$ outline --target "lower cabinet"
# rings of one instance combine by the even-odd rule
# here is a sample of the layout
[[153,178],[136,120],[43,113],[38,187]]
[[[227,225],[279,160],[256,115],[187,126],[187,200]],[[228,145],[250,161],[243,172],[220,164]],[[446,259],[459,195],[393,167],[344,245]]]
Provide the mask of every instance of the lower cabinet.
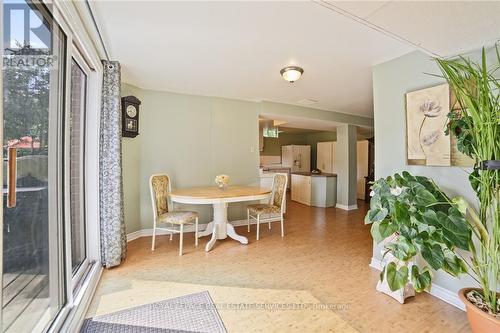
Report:
[[311,177],[309,176],[300,175],[292,174],[291,177],[291,200],[307,205],[311,206]]
[[337,182],[337,178],[335,175],[311,176],[306,175],[292,174],[291,189],[291,200],[310,206],[321,207],[334,207],[336,203]]

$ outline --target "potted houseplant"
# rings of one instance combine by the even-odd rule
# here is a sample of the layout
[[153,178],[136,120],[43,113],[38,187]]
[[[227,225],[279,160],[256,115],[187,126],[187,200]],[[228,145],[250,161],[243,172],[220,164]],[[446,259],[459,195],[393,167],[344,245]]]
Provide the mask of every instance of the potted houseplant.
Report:
[[425,177],[413,176],[406,171],[400,174],[377,180],[372,186],[370,209],[365,218],[365,223],[372,224],[371,231],[372,236],[376,242],[384,244],[384,258],[388,255],[396,260],[389,260],[384,267],[380,276],[382,282],[386,280],[391,292],[406,289],[410,282],[416,293],[430,289],[432,277],[430,268],[437,270],[442,269],[454,276],[467,272],[466,262],[455,252],[457,248],[468,250],[471,237],[471,229],[464,217],[463,200],[459,198],[451,199],[431,180]]
[[500,301],[498,292],[500,283],[500,173],[499,167],[500,151],[500,54],[498,48],[495,48],[497,65],[492,68],[488,68],[486,52],[483,48],[480,63],[464,57],[450,60],[436,59],[443,76],[449,84],[459,106],[457,111],[450,112],[448,133],[456,136],[459,150],[475,160],[475,166],[469,177],[471,185],[477,196],[479,205],[478,212],[464,202],[460,203],[467,209],[467,219],[473,232],[473,240],[470,244],[470,267],[481,288],[467,288],[460,290],[459,295],[466,306],[469,321],[473,332],[500,332]]

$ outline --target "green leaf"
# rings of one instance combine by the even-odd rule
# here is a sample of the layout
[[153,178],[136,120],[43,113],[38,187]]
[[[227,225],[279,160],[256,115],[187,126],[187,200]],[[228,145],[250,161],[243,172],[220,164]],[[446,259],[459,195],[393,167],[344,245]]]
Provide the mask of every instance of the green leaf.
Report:
[[418,205],[424,206],[428,206],[437,202],[437,201],[433,194],[427,190],[422,188],[420,188],[419,190],[418,188],[415,198],[415,200]]
[[[451,222],[453,226],[453,231],[460,234],[464,235],[468,234],[470,230],[470,226],[469,225],[465,219],[463,214],[459,211],[459,209],[454,207],[450,207],[448,211],[448,217]],[[450,227],[451,229],[451,224]]]
[[460,218],[454,215],[447,215],[442,212],[438,211],[436,214],[438,222],[442,229],[444,238],[448,240],[451,244],[465,250],[468,250],[471,236],[470,233],[469,228],[465,221],[459,222]]
[[431,225],[435,227],[441,227],[441,226],[437,217],[437,215],[435,211],[431,210],[426,210],[421,214],[422,218],[422,219],[426,224]]
[[386,220],[381,221],[379,225],[379,232],[382,238],[384,239],[392,235],[393,234],[397,231],[397,227],[393,222],[392,224],[389,220],[385,219]]
[[416,178],[409,173],[410,172],[404,171],[402,173],[403,178],[408,182],[412,182],[416,180]]
[[422,256],[433,269],[437,270],[443,267],[444,261],[444,254],[440,245],[439,244],[435,244],[431,245],[427,243],[424,243],[422,247],[421,252]]
[[398,270],[394,262],[390,262],[386,267],[387,274],[386,275],[388,284],[391,291],[395,291],[400,289],[404,287],[408,281],[408,268],[405,266],[403,266]]
[[421,223],[419,222],[418,221],[417,226],[418,233],[426,232],[428,235],[432,235],[436,230],[436,227],[432,225],[429,225],[425,223]]
[[373,222],[379,222],[383,220],[387,215],[388,214],[388,210],[385,208],[379,208],[375,209],[370,209],[369,213],[368,211],[369,220]]
[[414,239],[417,235],[417,230],[415,229],[411,226],[406,225],[402,225],[399,230],[400,234],[406,238],[406,239],[410,240]]
[[394,205],[395,210],[394,214],[395,220],[398,224],[406,224],[408,223],[410,219],[408,209],[406,205],[400,202],[396,201]]
[[401,187],[407,186],[407,182],[402,176],[397,173],[394,176],[394,178],[396,182],[397,185]]
[[428,270],[424,269],[421,273],[419,270],[417,266],[413,265],[411,269],[411,279],[413,286],[417,292],[421,292],[426,290],[430,290],[431,283],[432,279],[431,274]]
[[476,167],[473,172],[469,175],[469,181],[471,185],[471,186],[476,193],[476,194],[480,195],[480,180],[479,169]]
[[365,225],[373,223],[370,219],[369,215],[369,211],[368,211],[365,216],[364,221]]
[[380,281],[383,282],[385,273],[386,266],[385,268],[384,266],[379,276],[380,277]]
[[444,249],[444,263],[442,269],[448,273],[453,276],[457,276],[463,273],[467,273],[467,267],[464,261],[456,256],[452,251],[448,249]]
[[403,237],[399,237],[396,241],[386,244],[385,247],[387,249],[398,259],[403,261],[407,261],[416,255],[416,249],[414,245]]
[[379,230],[380,222],[374,222],[372,225],[370,232],[371,232],[372,237],[376,243],[380,243],[381,241],[385,239],[385,237],[382,237]]

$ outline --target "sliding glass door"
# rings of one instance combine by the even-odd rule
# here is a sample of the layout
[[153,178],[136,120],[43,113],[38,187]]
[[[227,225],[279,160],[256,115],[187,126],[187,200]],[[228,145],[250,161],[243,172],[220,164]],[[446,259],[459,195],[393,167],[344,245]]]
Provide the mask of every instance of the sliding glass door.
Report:
[[[73,255],[76,271],[85,260],[85,232],[82,214],[83,204],[76,195],[72,201],[71,212],[75,211],[75,217],[71,216],[71,233],[80,234],[84,242],[76,242],[70,254],[65,252],[64,204],[64,171],[65,121],[64,112],[66,84],[67,40],[66,36],[54,21],[49,10],[43,5],[16,0],[3,2],[3,45],[4,49],[3,70],[3,259],[2,286],[2,332],[22,332],[43,331],[48,327],[66,303],[67,297],[67,284],[65,260],[66,255]],[[79,132],[70,139],[76,148],[69,153],[80,156],[76,159],[74,177],[78,183],[82,177],[80,144],[78,138],[84,129],[77,122],[80,116],[76,114],[70,129]],[[70,185],[81,191],[81,187],[71,180]],[[86,82],[79,82],[84,88]]]
[[67,173],[69,180],[69,184],[68,195],[70,203],[69,221],[70,229],[71,257],[71,268],[73,284],[76,288],[79,281],[84,274],[88,266],[87,245],[87,234],[85,210],[85,128],[88,74],[90,70],[75,48],[71,62],[70,103],[70,107],[67,118],[69,141],[69,159],[66,163],[68,169]]

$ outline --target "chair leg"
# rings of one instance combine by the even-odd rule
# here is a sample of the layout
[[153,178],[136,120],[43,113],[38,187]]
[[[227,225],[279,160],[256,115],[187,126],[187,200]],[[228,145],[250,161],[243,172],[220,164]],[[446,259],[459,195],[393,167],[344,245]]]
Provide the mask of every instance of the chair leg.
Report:
[[269,220],[268,225],[269,230],[271,230],[271,220],[270,222]]
[[198,216],[195,221],[195,246],[198,246]]
[[180,239],[179,252],[179,256],[182,256],[183,252],[183,224],[181,224],[180,227]]
[[284,219],[282,214],[281,219],[281,237],[284,237]]
[[[172,241],[173,233],[174,232],[170,231],[170,241]],[[172,223],[171,225],[171,229],[174,229],[174,225]]]
[[250,232],[250,222],[249,209],[247,209],[247,232]]
[[260,214],[257,214],[257,230],[256,239],[258,242],[259,238],[259,234],[260,218]]
[[155,249],[155,235],[156,227],[156,223],[154,223],[153,231],[152,240],[152,245],[151,250],[154,251]]

